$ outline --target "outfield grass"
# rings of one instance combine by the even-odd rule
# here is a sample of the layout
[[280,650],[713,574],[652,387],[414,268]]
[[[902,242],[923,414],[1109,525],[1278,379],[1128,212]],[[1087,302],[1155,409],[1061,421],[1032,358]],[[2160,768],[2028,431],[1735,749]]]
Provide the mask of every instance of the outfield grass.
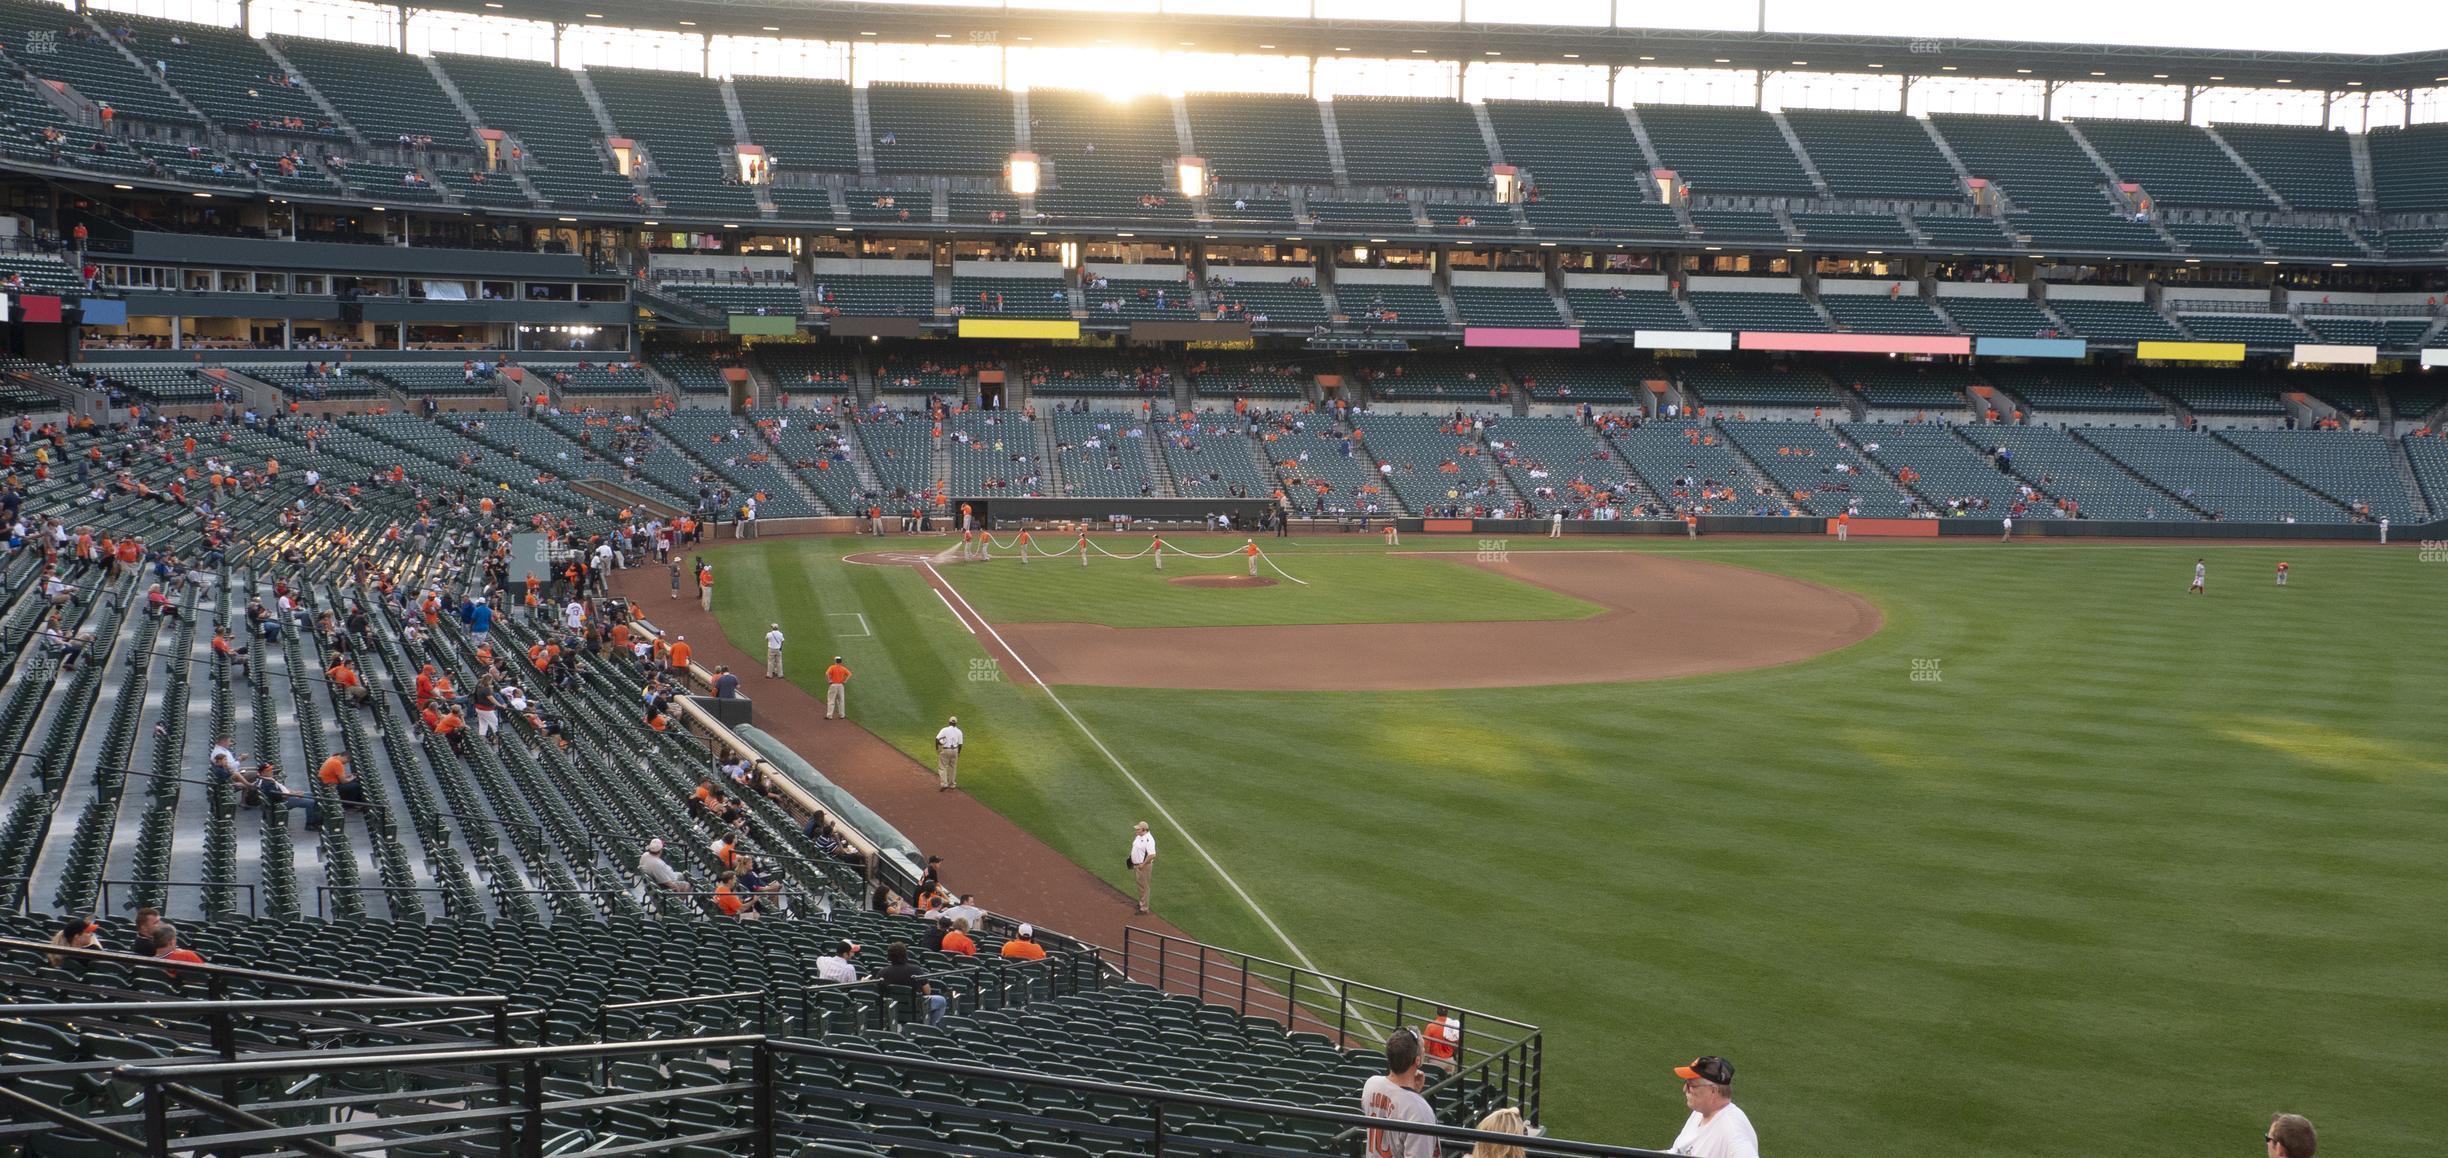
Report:
[[[1638,685],[1352,696],[1061,688],[1058,692],[1322,967],[1547,1026],[1549,1123],[1565,1135],[1662,1145],[1684,1114],[1667,1067],[1704,1051],[1736,1059],[1745,1106],[1776,1152],[2046,1156],[2099,1148],[2166,1153],[2247,1153],[2271,1110],[2308,1113],[2340,1154],[2427,1155],[2448,1131],[2448,1005],[2440,998],[2448,912],[2448,662],[2421,625],[2448,589],[2448,568],[2396,550],[1667,540],[1631,546],[1757,567],[1862,593],[1882,607],[1887,627],[1866,642],[1800,666]],[[857,541],[775,541],[725,551],[725,627],[748,645],[780,605],[800,656],[848,611],[864,613],[878,637],[847,640],[866,722],[916,755],[945,711],[973,727],[963,785],[1115,883],[1118,833],[1150,810],[1039,692],[969,679],[976,645],[913,573],[838,564]],[[1264,952],[1278,948],[1254,916],[1175,841],[1158,906],[1197,936]],[[1367,544],[1329,538],[1284,549],[1286,568],[1312,567]],[[2212,597],[2183,594],[2195,556],[2210,556]],[[978,605],[992,618],[1078,618],[1070,599],[1032,615]],[[2295,563],[2293,587],[2269,585],[2278,558]],[[994,568],[950,571],[967,594]]]

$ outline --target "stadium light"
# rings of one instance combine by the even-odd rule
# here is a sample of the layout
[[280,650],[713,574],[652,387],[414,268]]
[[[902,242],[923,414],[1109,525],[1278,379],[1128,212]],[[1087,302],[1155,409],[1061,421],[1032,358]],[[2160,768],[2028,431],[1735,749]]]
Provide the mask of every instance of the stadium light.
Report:
[[1177,160],[1177,186],[1183,198],[1194,198],[1204,196],[1208,191],[1207,167],[1203,158],[1195,156],[1183,156]]
[[1040,165],[1036,155],[1028,152],[1014,152],[1010,157],[1007,166],[1007,181],[1010,192],[1017,196],[1033,196],[1038,192],[1040,181]]

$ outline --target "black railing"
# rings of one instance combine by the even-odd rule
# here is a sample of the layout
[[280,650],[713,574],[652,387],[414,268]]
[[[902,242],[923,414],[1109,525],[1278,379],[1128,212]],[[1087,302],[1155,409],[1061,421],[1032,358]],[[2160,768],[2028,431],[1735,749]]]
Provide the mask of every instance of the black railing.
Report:
[[[1575,1158],[1662,1158],[1652,1151],[1429,1122],[1386,1131],[1386,1121],[1356,1113],[1011,1070],[745,1034],[606,1044],[499,1048],[336,1050],[253,1059],[141,1062],[117,1066],[112,1076],[142,1092],[134,1123],[101,1118],[87,1134],[118,1150],[166,1158],[175,1139],[180,1152],[232,1152],[252,1146],[331,1156],[384,1144],[489,1149],[504,1155],[540,1156],[556,1132],[603,1128],[622,1139],[589,1154],[654,1153],[691,1145],[725,1146],[736,1153],[768,1158],[783,1144],[828,1140],[951,1155],[1009,1153],[1013,1138],[1054,1133],[1100,1149],[1145,1153],[1301,1158],[1342,1148],[1335,1140],[1370,1134],[1373,1149],[1392,1149],[1384,1133],[1430,1137],[1449,1150],[1482,1143]],[[553,1081],[572,1072],[609,1071],[628,1058],[666,1058],[670,1084],[615,1092]],[[392,1090],[382,1095],[237,1101],[200,1088],[282,1091],[281,1079],[313,1076],[335,1090],[360,1088],[362,1075],[384,1075]],[[467,1074],[491,1074],[490,1083],[464,1081]],[[433,1079],[439,1088],[418,1089],[420,1076]]]
[[1396,1028],[1412,1028],[1436,1046],[1427,1026],[1441,1011],[1452,1020],[1451,1057],[1429,1056],[1433,1079],[1428,1095],[1477,1083],[1494,1089],[1534,1124],[1540,1120],[1543,1035],[1537,1026],[1324,973],[1303,967],[1133,926],[1126,929],[1119,967],[1128,979],[1237,1010],[1242,1017],[1261,1016],[1280,1022],[1288,1031],[1317,1033],[1338,1048],[1374,1048]]

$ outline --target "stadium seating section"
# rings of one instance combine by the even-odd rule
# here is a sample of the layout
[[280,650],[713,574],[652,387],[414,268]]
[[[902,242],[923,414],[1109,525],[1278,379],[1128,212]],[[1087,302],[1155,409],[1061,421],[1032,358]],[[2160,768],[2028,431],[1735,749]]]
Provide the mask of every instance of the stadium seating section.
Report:
[[2206,131],[2196,126],[2170,121],[2084,120],[2075,126],[2122,180],[2140,185],[2147,196],[2162,204],[2260,210],[2277,207]]
[[2160,251],[2166,245],[2149,226],[2118,215],[2106,192],[2107,178],[2081,149],[2064,124],[2013,117],[1985,115],[1934,114],[1930,120],[1972,175],[1993,182],[2014,205],[2006,221],[2011,231],[2028,237],[2033,248],[2042,250]]
[[2218,124],[2214,129],[2290,207],[2299,210],[2355,211],[2359,206],[2350,139],[2342,132],[2302,126],[2243,124]]
[[1354,184],[1476,186],[1486,182],[1488,159],[1481,135],[1470,108],[1458,102],[1388,98],[1345,97],[1333,102],[1338,135],[1348,175]]
[[1701,106],[1645,105],[1635,110],[1664,167],[1676,171],[1678,181],[1691,187],[1695,194],[1771,194],[1808,197],[1816,192],[1796,155],[1768,114],[1752,108]]
[[1789,109],[1782,114],[1832,193],[1838,196],[1922,200],[1963,200],[1965,188],[1918,120],[1899,113],[1884,112]]
[[1314,101],[1294,96],[1194,94],[1184,98],[1198,154],[1209,163],[1211,180],[1220,183],[1264,184],[1284,181],[1331,183],[1333,176],[1320,113]]
[[2448,125],[2428,124],[2404,128],[2377,128],[2368,135],[2374,189],[2383,213],[2448,212]]
[[650,161],[649,185],[667,213],[677,216],[709,214],[736,219],[753,219],[761,214],[753,191],[738,181],[735,140],[716,81],[667,71],[594,68],[587,74],[617,132],[642,144]]
[[858,170],[858,153],[850,88],[846,83],[742,76],[731,81],[752,143],[765,147],[773,165],[786,172],[851,173]]
[[1608,236],[1633,235],[1682,239],[1686,231],[1672,209],[1655,201],[1653,184],[1636,170],[1626,170],[1619,159],[1638,155],[1639,146],[1622,111],[1604,106],[1534,102],[1489,101],[1484,107],[1507,162],[1525,171],[1527,182],[1537,195],[1522,207],[1534,230],[1560,236]]

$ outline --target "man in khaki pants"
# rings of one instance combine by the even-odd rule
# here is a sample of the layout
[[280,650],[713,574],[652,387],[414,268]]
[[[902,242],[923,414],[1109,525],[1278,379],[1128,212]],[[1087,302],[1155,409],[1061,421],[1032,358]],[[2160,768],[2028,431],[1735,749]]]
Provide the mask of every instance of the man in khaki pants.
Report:
[[1137,889],[1137,913],[1150,913],[1150,898],[1153,864],[1157,854],[1154,840],[1147,822],[1141,821],[1136,824],[1128,858],[1128,864],[1135,878]]
[[827,686],[825,719],[847,718],[846,699],[846,683],[852,673],[843,663],[842,657],[836,656],[826,671]]
[[957,763],[961,747],[965,742],[965,735],[958,726],[957,716],[948,717],[947,725],[939,731],[935,739],[939,791],[949,791],[957,789]]

